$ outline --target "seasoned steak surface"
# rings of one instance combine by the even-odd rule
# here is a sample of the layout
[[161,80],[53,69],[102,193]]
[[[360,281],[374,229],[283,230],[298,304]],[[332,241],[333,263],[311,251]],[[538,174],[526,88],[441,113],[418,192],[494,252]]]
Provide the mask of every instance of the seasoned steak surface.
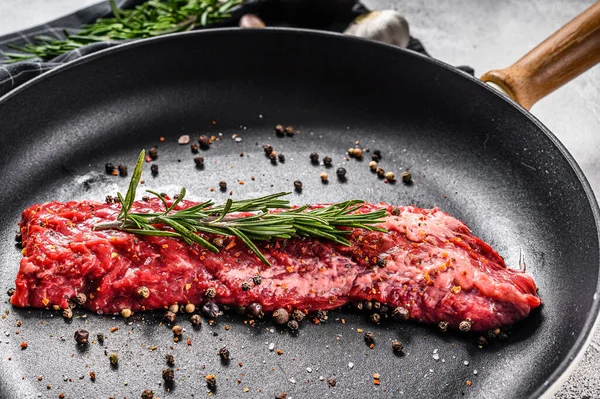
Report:
[[[502,258],[487,244],[473,235],[464,223],[437,209],[427,210],[409,206],[395,208],[386,204],[364,206],[364,211],[385,207],[389,214],[382,226],[388,233],[353,230],[349,237],[351,247],[311,238],[298,238],[258,243],[259,248],[273,266],[264,265],[238,238],[225,236],[220,254],[216,254],[196,245],[191,246],[178,239],[167,237],[144,237],[114,230],[93,231],[95,223],[116,219],[120,204],[106,204],[90,201],[71,202],[53,202],[32,206],[24,211],[20,223],[24,249],[11,303],[16,306],[42,308],[57,305],[64,309],[78,293],[86,294],[88,299],[84,307],[99,314],[116,313],[126,308],[135,311],[162,309],[172,304],[201,303],[207,300],[206,291],[211,286],[218,292],[214,301],[220,304],[247,305],[258,301],[266,312],[281,307],[308,311],[332,309],[354,301],[373,300],[408,309],[411,318],[426,323],[448,322],[450,327],[457,328],[460,322],[470,318],[473,331],[482,331],[511,324],[525,317],[541,303],[532,276],[507,268]],[[157,198],[146,202],[135,202],[132,212],[160,212],[165,208]],[[146,299],[137,293],[141,286],[148,288],[150,294]],[[177,209],[193,206],[194,202],[182,201]],[[260,285],[253,284],[253,276],[262,276]],[[215,237],[203,234],[209,241]]]

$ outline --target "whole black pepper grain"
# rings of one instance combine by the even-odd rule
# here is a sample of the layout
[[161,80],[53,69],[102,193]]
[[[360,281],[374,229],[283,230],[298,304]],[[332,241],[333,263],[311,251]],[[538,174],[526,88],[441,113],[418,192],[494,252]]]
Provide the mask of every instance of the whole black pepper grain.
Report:
[[285,134],[285,130],[283,126],[280,124],[279,124],[275,126],[275,133],[279,136],[283,136]]
[[150,200],[150,196],[142,196],[142,201],[147,202],[151,201]]
[[151,167],[151,175],[153,176],[157,176],[159,173],[159,166],[156,164],[152,164]]
[[175,321],[176,317],[176,313],[173,312],[169,310],[167,310],[164,315],[163,320],[167,323],[172,323]]
[[154,399],[154,394],[152,390],[144,390],[142,393],[141,398],[144,399]]
[[201,135],[199,138],[200,149],[201,148],[205,150],[208,149],[210,145],[210,141],[209,137],[205,135]]
[[119,163],[118,170],[119,174],[122,178],[123,177],[127,176],[128,172],[128,169],[126,165],[120,164]]
[[293,320],[300,322],[301,321],[305,318],[305,313],[299,310],[295,310],[292,312],[292,316]]
[[354,308],[359,311],[363,311],[364,310],[364,306],[362,300],[361,302],[357,302],[353,303]]
[[466,320],[460,322],[459,325],[459,330],[463,332],[467,332],[470,331],[472,324],[471,320],[470,319],[466,319]]
[[381,159],[381,157],[375,154],[371,154],[373,155],[371,157],[372,161],[379,162]]
[[220,181],[219,183],[219,187],[221,191],[226,191],[227,189],[227,183],[224,181]]
[[300,180],[296,180],[295,182],[294,180],[294,187],[297,192],[301,192],[302,190],[302,186],[303,186],[301,181]]
[[408,320],[410,316],[409,312],[406,308],[399,306],[401,307],[396,307],[392,312],[391,316],[392,316],[394,320],[399,321],[404,321]]
[[252,287],[253,285],[254,284],[248,281],[244,281],[241,286],[242,290],[245,291],[249,291]]
[[408,171],[404,171],[401,176],[403,183],[408,184],[412,182],[412,176],[410,172]]
[[264,315],[262,305],[258,303],[253,303],[249,305],[247,309],[249,316],[260,318]]
[[202,156],[198,156],[194,158],[194,162],[197,167],[202,167],[204,164],[204,158]]
[[247,314],[247,310],[246,306],[240,306],[236,307],[236,313],[240,315],[245,315]]
[[97,336],[97,340],[100,345],[104,345],[104,340],[105,338],[103,333],[98,333]]
[[111,176],[115,168],[114,164],[113,164],[109,162],[105,164],[105,172]]
[[384,304],[382,304],[380,310],[379,308],[379,313],[383,316],[387,317],[389,312],[390,307],[388,305]]
[[77,330],[74,334],[74,338],[77,343],[78,344],[83,345],[88,343],[89,333],[88,331],[81,329]]
[[375,311],[379,311],[381,307],[381,303],[377,301],[372,301],[373,305],[373,310]]
[[381,257],[378,257],[376,263],[378,267],[385,267],[387,263],[387,260],[383,257],[379,256]]
[[438,326],[441,332],[446,332],[449,326],[449,323],[446,321],[440,321],[438,324]]
[[332,166],[332,158],[328,156],[325,156],[323,159],[323,164],[328,167]]
[[219,316],[219,311],[220,313],[219,307],[215,302],[211,301],[206,301],[202,306],[201,310],[203,315],[208,318],[213,320],[218,318]]
[[369,316],[369,321],[375,324],[378,324],[381,320],[381,315],[378,313],[374,313]]
[[375,341],[374,337],[374,333],[370,331],[368,331],[363,334],[363,336],[364,340],[367,345],[373,344]]
[[198,144],[194,143],[193,142],[190,146],[191,151],[194,155],[195,154],[199,152],[199,148]]
[[346,169],[342,167],[341,167],[337,169],[336,174],[339,180],[345,180],[346,176]]
[[207,383],[207,388],[211,391],[215,391],[217,387],[217,382],[216,377],[214,374],[210,374],[205,377],[206,385]]
[[105,198],[105,203],[108,204],[112,204],[114,201],[114,199],[112,195],[106,195]]
[[286,324],[289,320],[289,316],[288,312],[284,309],[282,308],[278,308],[280,309],[277,309],[273,312],[272,317],[275,323],[278,324]]
[[286,135],[290,137],[293,136],[295,131],[293,127],[291,126],[287,126],[285,129],[285,131]]
[[272,145],[268,144],[264,144],[266,145],[263,145],[263,149],[266,155],[268,156],[273,152],[273,148]]
[[273,152],[269,155],[269,158],[272,164],[277,164],[277,159],[278,159],[277,155]]
[[385,170],[383,168],[379,167],[376,169],[376,173],[379,178],[383,178],[385,175]]
[[262,282],[262,277],[259,275],[255,275],[252,280],[255,285],[260,285]]
[[227,347],[222,347],[218,352],[218,354],[223,362],[228,362],[230,359],[230,353]]
[[316,314],[316,318],[320,321],[323,322],[328,320],[328,311],[324,310],[317,310]]
[[78,293],[75,297],[75,303],[80,306],[86,303],[87,299],[87,296],[83,293]]
[[374,149],[373,154],[379,157],[380,158],[382,157],[381,152],[380,150],[375,150]]
[[280,163],[285,163],[285,158],[284,154],[280,154],[282,153],[278,154],[278,156],[277,156]]
[[312,163],[318,163],[319,161],[319,157],[318,153],[314,152],[310,154],[310,159]]
[[154,160],[155,159],[158,157],[158,152],[156,147],[151,147],[148,152],[148,156],[152,159]]
[[165,357],[166,362],[168,366],[173,367],[175,363],[174,356],[171,354],[166,354]]
[[398,353],[402,352],[404,348],[403,344],[399,341],[397,340],[393,340],[392,342],[392,346],[393,352]]
[[292,333],[294,333],[298,331],[299,327],[298,321],[291,319],[293,320],[289,320],[287,324],[288,328],[290,329]]
[[197,314],[195,314],[191,316],[190,320],[193,326],[197,326],[201,325],[202,321],[201,316]]
[[169,368],[162,371],[162,377],[165,382],[165,383],[169,384],[173,383],[174,379],[174,372],[173,370]]
[[394,216],[399,216],[401,213],[401,209],[398,207],[393,207],[391,213]]
[[8,296],[10,297],[14,294],[15,290],[15,289],[16,288],[12,287],[8,289],[7,292]]

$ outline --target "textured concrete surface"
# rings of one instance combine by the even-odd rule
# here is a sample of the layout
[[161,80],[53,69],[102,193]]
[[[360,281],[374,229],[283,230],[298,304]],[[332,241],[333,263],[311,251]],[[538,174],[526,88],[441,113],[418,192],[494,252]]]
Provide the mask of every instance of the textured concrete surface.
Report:
[[[536,0],[525,2],[517,0],[505,0],[492,2],[475,0],[457,0],[450,2],[423,0],[364,0],[365,4],[374,9],[395,9],[403,13],[409,21],[413,35],[421,39],[432,56],[454,65],[466,64],[474,67],[478,76],[490,69],[503,67],[513,62],[565,23],[594,2],[589,0]],[[600,65],[587,72],[533,107],[532,112],[563,142],[582,168],[597,195],[600,193],[600,80]],[[33,26],[58,17],[96,2],[98,0],[0,0],[0,35]],[[599,330],[579,365],[557,394],[555,398],[600,398],[600,334]]]

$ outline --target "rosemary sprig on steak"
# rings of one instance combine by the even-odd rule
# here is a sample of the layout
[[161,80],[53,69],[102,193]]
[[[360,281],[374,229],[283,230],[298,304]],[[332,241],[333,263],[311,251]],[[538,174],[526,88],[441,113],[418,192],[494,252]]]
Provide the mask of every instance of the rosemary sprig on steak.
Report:
[[[224,204],[215,206],[213,201],[209,200],[188,208],[176,210],[177,205],[184,199],[187,191],[183,187],[177,199],[170,204],[164,196],[152,190],[146,191],[156,196],[163,202],[165,209],[163,213],[134,213],[130,212],[135,199],[136,190],[141,177],[145,154],[143,149],[138,158],[126,195],[117,194],[122,206],[116,221],[99,223],[94,226],[94,230],[115,229],[139,235],[172,237],[179,238],[191,245],[196,244],[218,254],[219,248],[197,234],[199,232],[225,236],[235,236],[247,245],[264,264],[271,265],[255,244],[255,240],[288,239],[294,237],[315,237],[335,242],[347,246],[351,245],[346,236],[354,229],[384,232],[387,230],[374,226],[383,222],[386,215],[385,209],[362,213],[356,213],[363,205],[363,201],[351,200],[309,210],[310,205],[292,208],[289,201],[280,198],[291,193],[282,192],[254,199],[235,201],[230,199]],[[277,212],[268,212],[273,209],[281,210]],[[249,211],[256,213],[248,216]]]

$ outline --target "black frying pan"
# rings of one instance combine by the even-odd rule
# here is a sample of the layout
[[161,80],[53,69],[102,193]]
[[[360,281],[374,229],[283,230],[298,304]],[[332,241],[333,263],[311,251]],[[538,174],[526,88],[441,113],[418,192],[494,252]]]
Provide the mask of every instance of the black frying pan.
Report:
[[[370,325],[362,314],[348,310],[331,312],[328,321],[319,325],[304,323],[297,338],[265,321],[252,328],[230,312],[213,325],[194,330],[184,316],[179,318],[193,344],[173,343],[170,329],[160,323],[161,314],[137,314],[132,321],[80,312],[67,324],[57,311],[14,309],[2,293],[7,316],[2,319],[0,389],[1,398],[48,397],[139,397],[144,389],[151,389],[160,397],[205,397],[205,374],[217,374],[217,397],[271,397],[285,391],[293,398],[348,397],[538,397],[555,389],[584,347],[598,314],[599,212],[592,192],[579,167],[558,140],[534,117],[484,84],[440,62],[401,49],[338,35],[292,30],[248,30],[227,29],[183,34],[137,42],[89,56],[46,74],[0,100],[0,149],[2,249],[1,278],[3,292],[13,284],[20,257],[12,239],[21,210],[36,202],[90,198],[99,200],[126,187],[127,179],[105,175],[105,162],[126,163],[131,168],[139,149],[159,145],[159,176],[153,179],[145,166],[146,186],[174,194],[183,184],[194,199],[226,200],[228,194],[208,189],[226,179],[235,199],[292,189],[294,180],[303,180],[305,190],[290,197],[296,203],[337,201],[352,198],[429,207],[437,206],[461,219],[502,254],[510,265],[517,266],[520,248],[525,252],[529,272],[536,278],[545,307],[512,329],[509,341],[479,349],[473,337],[409,323]],[[382,150],[384,168],[398,172],[410,168],[415,184],[385,184],[370,172],[365,161],[344,161],[344,154],[358,139],[363,147]],[[206,168],[196,170],[189,147],[176,144],[180,134],[224,136],[205,152]],[[348,181],[341,184],[332,176],[327,186],[318,179],[324,167],[310,165],[309,154],[315,151],[345,165]],[[79,328],[106,334],[105,349],[96,343],[77,350],[72,334]],[[166,353],[175,354],[175,390],[168,393],[160,383]],[[268,142],[287,157],[285,163],[274,166],[265,157],[261,145]],[[292,125],[302,132],[293,138],[276,138],[272,127],[279,123]],[[374,331],[377,345],[369,350],[357,329]],[[229,347],[234,361],[222,365],[216,353],[223,345]],[[406,346],[404,357],[392,354],[390,340],[399,338]],[[111,369],[105,351],[119,353],[119,369]],[[267,348],[272,342],[285,352],[279,356]],[[381,385],[373,385],[373,373],[380,373]],[[21,351],[21,340],[29,344]]]

